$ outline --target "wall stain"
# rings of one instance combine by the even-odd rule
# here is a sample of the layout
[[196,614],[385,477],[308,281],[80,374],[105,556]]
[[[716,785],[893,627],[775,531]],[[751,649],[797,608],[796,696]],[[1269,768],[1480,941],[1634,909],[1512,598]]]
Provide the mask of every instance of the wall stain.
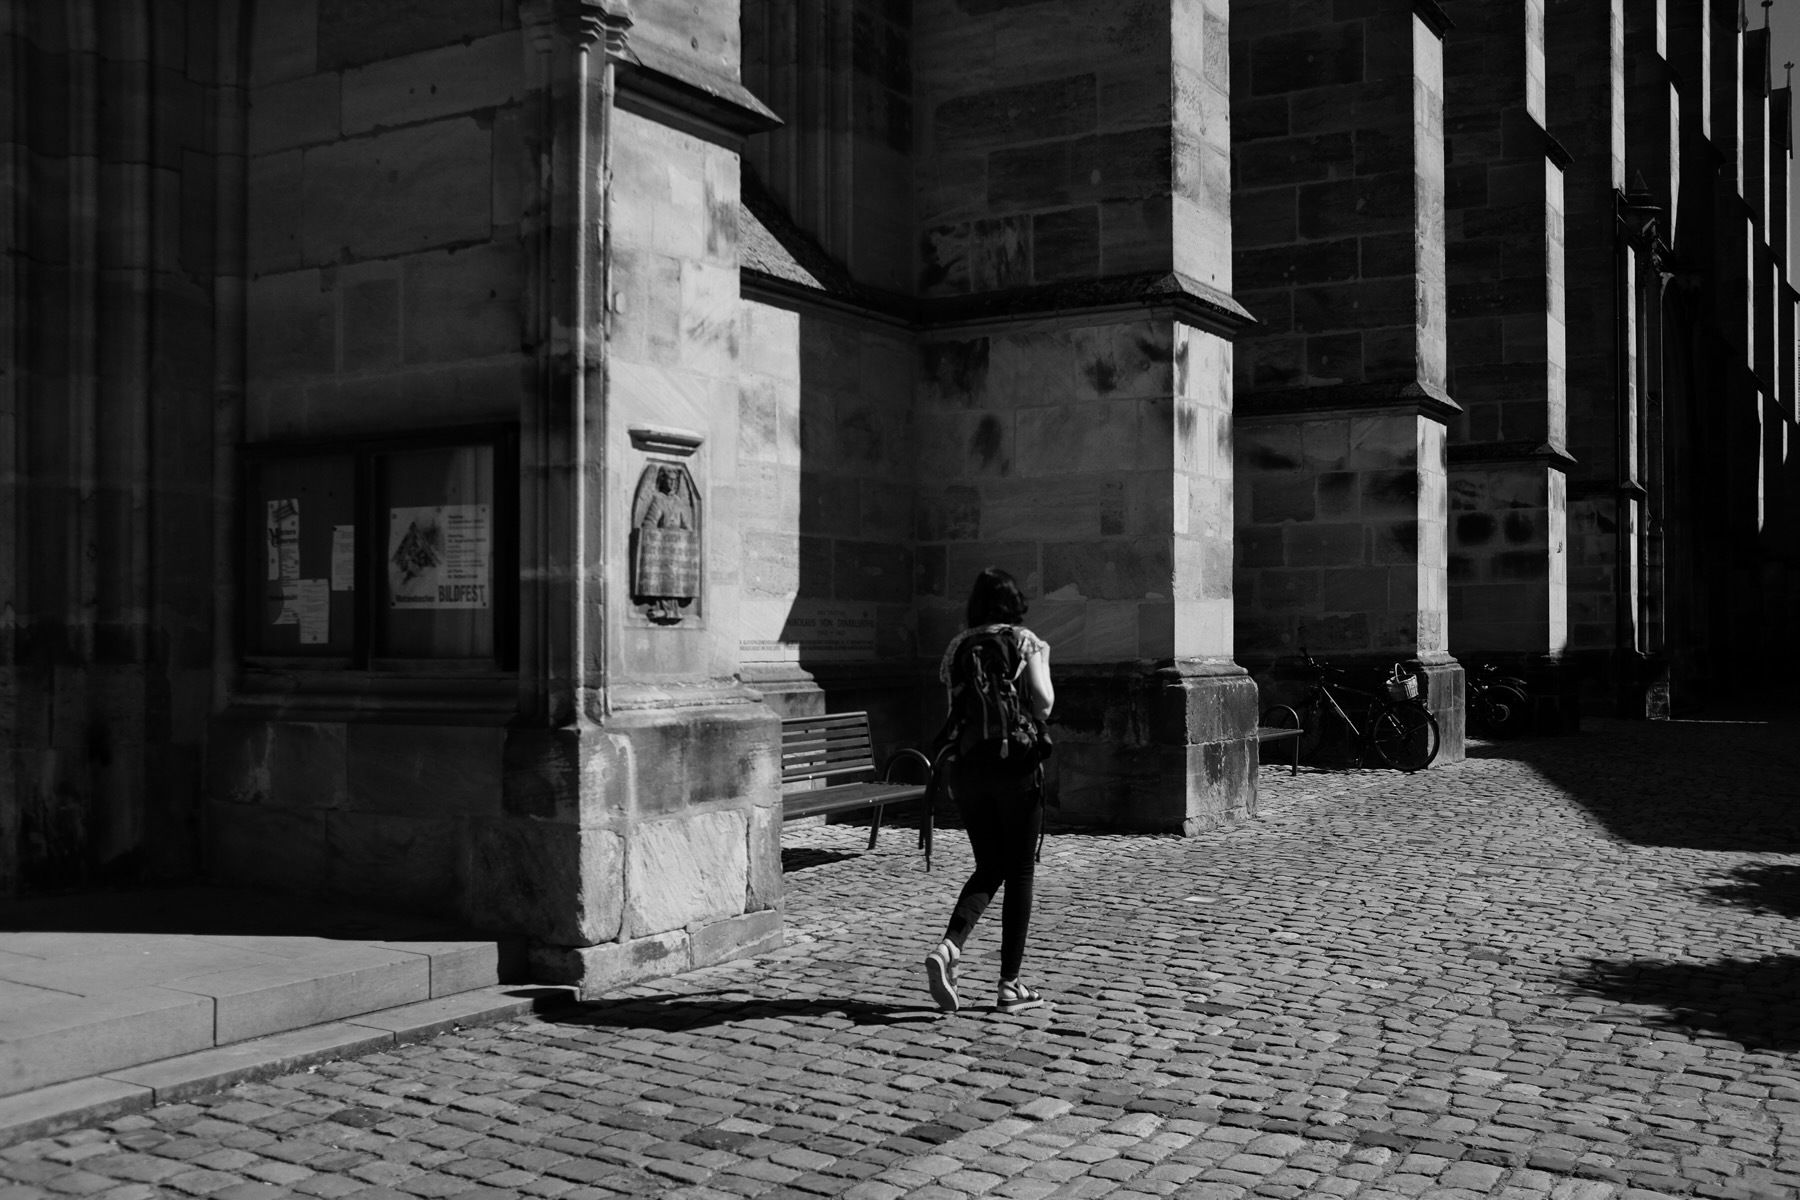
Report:
[[1494,517],[1488,513],[1477,512],[1458,515],[1456,522],[1456,541],[1462,545],[1481,545],[1491,540],[1497,530],[1497,523]]
[[1116,389],[1118,385],[1119,370],[1116,364],[1110,357],[1094,358],[1083,367],[1084,373],[1090,384],[1098,394],[1104,395]]
[[957,400],[967,405],[975,403],[985,392],[989,369],[990,345],[988,337],[970,339],[927,342],[921,348],[923,375],[933,383],[944,398]]
[[[1003,433],[999,420],[993,414],[983,415],[972,437],[970,445],[972,451],[979,460],[983,468],[993,467],[1003,448]],[[1002,462],[1000,466],[1001,473],[1005,473],[1010,464]]]

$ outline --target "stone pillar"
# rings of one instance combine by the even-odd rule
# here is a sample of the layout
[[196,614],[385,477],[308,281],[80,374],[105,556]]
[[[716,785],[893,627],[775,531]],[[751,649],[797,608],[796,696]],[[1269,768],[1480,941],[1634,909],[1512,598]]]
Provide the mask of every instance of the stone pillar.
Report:
[[22,891],[181,877],[198,869],[200,821],[197,798],[215,689],[212,670],[214,487],[215,366],[236,361],[214,329],[230,329],[229,281],[234,215],[214,198],[234,196],[242,175],[231,102],[242,102],[231,4],[189,14],[133,0],[0,7],[0,44],[16,102],[0,113],[0,164],[7,177],[0,219],[7,232],[0,264],[0,736],[0,899]]
[[1234,9],[1235,270],[1243,303],[1261,323],[1238,353],[1236,609],[1240,660],[1264,668],[1299,649],[1376,666],[1415,656],[1431,671],[1430,703],[1444,729],[1440,762],[1462,758],[1462,675],[1447,647],[1445,421],[1460,412],[1447,393],[1442,14],[1435,4],[1383,1],[1334,21],[1313,6],[1269,0]]
[[[1552,108],[1550,129],[1568,149],[1567,209],[1570,228],[1584,231],[1568,247],[1569,449],[1574,459],[1568,504],[1570,658],[1591,704],[1606,711],[1618,707],[1641,713],[1645,670],[1644,619],[1644,486],[1641,480],[1645,290],[1658,284],[1645,275],[1635,230],[1652,216],[1628,212],[1625,204],[1627,143],[1626,14],[1622,3],[1597,6],[1558,0],[1551,6],[1549,47],[1554,96],[1565,86],[1591,97],[1588,103]],[[1644,137],[1653,144],[1657,128],[1670,135],[1668,111],[1656,112],[1653,80],[1638,85],[1652,90]],[[1637,15],[1639,52],[1652,54],[1659,20],[1652,12]],[[1609,64],[1602,87],[1592,83],[1596,61]]]
[[[1451,422],[1449,493],[1450,648],[1460,661],[1502,661],[1532,680],[1542,728],[1554,732],[1573,722],[1563,712],[1560,664],[1567,641],[1566,470],[1566,395],[1564,173],[1569,154],[1545,132],[1545,0],[1510,0],[1506,3],[1458,3],[1449,9],[1457,25],[1446,35],[1447,239],[1451,392],[1465,411]],[[1583,79],[1556,79],[1555,102],[1574,110],[1610,112],[1619,74],[1616,55],[1607,71],[1590,68]]]
[[[653,14],[634,27],[621,0],[548,0],[525,8],[530,96],[526,145],[545,185],[526,197],[521,223],[530,250],[528,327],[538,348],[537,387],[526,399],[522,433],[525,527],[536,533],[523,551],[522,721],[506,733],[503,811],[476,842],[473,905],[497,925],[525,934],[535,976],[578,983],[585,994],[780,944],[778,723],[759,697],[736,683],[736,523],[737,137],[767,117],[736,83],[736,5]],[[668,469],[700,553],[697,594],[671,615],[642,602],[632,564],[645,484]],[[670,109],[636,99],[663,91],[663,66],[708,76],[706,122],[664,123]],[[637,73],[621,78],[627,38]],[[704,42],[697,61],[672,64]]]
[[1052,799],[1066,820],[1191,834],[1254,810],[1256,690],[1231,656],[1231,338],[1244,319],[1231,294],[1227,8],[1220,0],[1168,5],[1164,21],[1104,3],[974,10],[944,1],[916,7],[921,214],[919,285],[924,322],[917,419],[920,507],[920,648],[930,664],[962,622],[961,609],[975,574],[989,564],[1008,568],[1030,593],[1029,624],[1050,641],[1058,695]]
[[1671,632],[1683,621],[1679,596],[1669,583],[1685,570],[1680,507],[1672,504],[1672,438],[1678,440],[1685,411],[1670,390],[1672,376],[1666,345],[1664,297],[1680,187],[1682,110],[1668,63],[1668,17],[1666,0],[1627,0],[1625,7],[1625,100],[1626,168],[1631,204],[1644,206],[1638,239],[1647,249],[1639,260],[1637,299],[1642,442],[1641,457],[1644,489],[1643,643],[1646,656],[1644,716],[1665,719],[1672,711],[1675,690]]

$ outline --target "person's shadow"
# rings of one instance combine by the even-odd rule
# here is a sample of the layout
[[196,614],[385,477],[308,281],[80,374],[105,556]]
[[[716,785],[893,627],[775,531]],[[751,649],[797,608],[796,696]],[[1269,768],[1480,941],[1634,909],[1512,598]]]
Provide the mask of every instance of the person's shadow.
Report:
[[842,1016],[858,1027],[933,1022],[946,1015],[931,1005],[882,1003],[851,998],[775,998],[742,996],[729,990],[720,993],[674,994],[583,1002],[541,1014],[541,1019],[551,1024],[602,1029],[683,1032],[760,1019],[787,1019]]

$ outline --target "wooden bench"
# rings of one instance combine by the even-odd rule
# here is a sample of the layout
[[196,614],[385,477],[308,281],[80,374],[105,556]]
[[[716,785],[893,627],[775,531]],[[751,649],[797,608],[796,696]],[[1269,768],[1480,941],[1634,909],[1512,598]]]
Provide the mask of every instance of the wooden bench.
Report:
[[[923,799],[927,792],[927,782],[899,783],[891,779],[898,766],[909,762],[928,780],[932,764],[919,750],[904,749],[895,753],[881,779],[877,782],[867,712],[856,712],[787,718],[782,721],[783,820],[869,810],[873,810],[868,849],[874,850],[885,806]],[[788,790],[799,784],[812,784],[811,788]]]

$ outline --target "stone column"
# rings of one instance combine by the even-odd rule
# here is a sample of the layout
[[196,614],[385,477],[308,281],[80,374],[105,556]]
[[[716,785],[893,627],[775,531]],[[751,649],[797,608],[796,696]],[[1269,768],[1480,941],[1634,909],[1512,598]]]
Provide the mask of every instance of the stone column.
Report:
[[[1552,110],[1550,129],[1571,152],[1567,205],[1570,228],[1585,231],[1569,245],[1569,344],[1572,348],[1569,370],[1569,450],[1578,464],[1571,472],[1569,502],[1570,657],[1592,704],[1642,715],[1648,670],[1645,631],[1646,584],[1645,398],[1646,346],[1661,343],[1658,332],[1647,328],[1661,281],[1647,260],[1657,229],[1653,204],[1664,203],[1673,179],[1670,142],[1677,127],[1656,48],[1663,19],[1648,5],[1628,18],[1625,5],[1593,6],[1558,0],[1551,8],[1549,49],[1553,81],[1578,89],[1594,75],[1595,61],[1609,62],[1606,87],[1593,103]],[[1645,192],[1625,181],[1628,129],[1650,174]],[[1627,119],[1627,92],[1644,117],[1640,128]],[[1632,54],[1625,53],[1628,21],[1633,29]]]
[[1628,205],[1636,206],[1638,239],[1646,248],[1638,259],[1637,320],[1641,349],[1638,356],[1642,422],[1642,480],[1644,491],[1643,643],[1647,661],[1643,712],[1646,717],[1667,718],[1674,702],[1673,630],[1683,621],[1678,595],[1669,582],[1685,570],[1682,519],[1671,493],[1672,438],[1678,440],[1685,411],[1671,392],[1667,357],[1664,304],[1681,170],[1682,108],[1669,65],[1667,0],[1627,0],[1624,11],[1626,88],[1624,121]]
[[1724,355],[1723,390],[1715,423],[1721,442],[1729,567],[1719,576],[1722,625],[1727,657],[1748,661],[1761,647],[1763,575],[1758,537],[1749,531],[1761,529],[1766,479],[1764,456],[1766,429],[1763,390],[1757,375],[1756,233],[1753,209],[1746,196],[1746,161],[1755,151],[1748,142],[1746,115],[1748,40],[1740,25],[1741,6],[1728,0],[1713,0],[1712,148],[1722,163],[1715,183],[1714,310]]
[[215,690],[212,673],[213,573],[208,552],[225,491],[215,496],[213,428],[215,364],[237,365],[230,349],[214,350],[215,286],[225,291],[232,218],[212,219],[212,200],[240,181],[231,109],[241,82],[230,12],[166,10],[142,0],[71,0],[63,5],[0,5],[0,52],[16,102],[0,113],[1,225],[7,230],[0,271],[0,690],[0,899],[23,891],[175,877],[196,872],[200,856],[199,784]]
[[1029,624],[1051,642],[1058,695],[1053,800],[1066,820],[1191,834],[1254,809],[1256,690],[1231,656],[1231,337],[1245,321],[1231,294],[1227,6],[1219,0],[1167,5],[1158,21],[1108,3],[982,9],[943,1],[916,7],[923,336],[918,417],[921,649],[931,664],[957,628],[972,579],[988,564],[1009,568],[1030,594]]
[[1237,360],[1236,515],[1239,544],[1235,579],[1239,659],[1262,668],[1300,649],[1375,666],[1416,656],[1431,672],[1430,703],[1444,729],[1440,762],[1462,757],[1462,677],[1447,644],[1445,421],[1460,411],[1447,392],[1442,35],[1448,24],[1436,4],[1383,1],[1335,21],[1311,6],[1269,0],[1235,9],[1233,102],[1237,276],[1241,299],[1261,325],[1241,342]]
[[[663,10],[632,21],[622,0],[544,0],[524,8],[531,89],[524,146],[542,181],[520,218],[530,250],[528,330],[538,352],[536,388],[525,397],[522,431],[524,625],[521,636],[522,721],[506,732],[503,810],[476,841],[472,907],[526,937],[534,976],[578,983],[587,994],[641,976],[663,975],[780,944],[778,724],[758,696],[736,683],[735,387],[737,138],[730,131],[767,118],[736,83],[735,4],[684,14]],[[698,592],[678,614],[650,614],[634,591],[632,530],[643,505],[643,479],[676,470],[700,556]],[[667,94],[665,68],[709,78],[700,100],[680,91],[659,107],[637,97]],[[699,103],[708,122],[665,124],[670,104]],[[635,73],[621,78],[627,38]],[[696,62],[672,62],[706,41]]]
[[[1561,659],[1567,643],[1566,471],[1565,179],[1570,154],[1545,131],[1545,0],[1510,0],[1506,3],[1457,3],[1450,10],[1457,24],[1445,37],[1451,392],[1465,411],[1451,422],[1449,507],[1450,645],[1459,660],[1503,661],[1532,680],[1541,727],[1554,732],[1574,722],[1574,706],[1562,703]],[[1617,53],[1590,62],[1583,78],[1554,80],[1557,106],[1603,116],[1613,111],[1620,70]],[[1604,33],[1608,12],[1601,5],[1588,5]],[[1602,36],[1589,50],[1608,47]]]

